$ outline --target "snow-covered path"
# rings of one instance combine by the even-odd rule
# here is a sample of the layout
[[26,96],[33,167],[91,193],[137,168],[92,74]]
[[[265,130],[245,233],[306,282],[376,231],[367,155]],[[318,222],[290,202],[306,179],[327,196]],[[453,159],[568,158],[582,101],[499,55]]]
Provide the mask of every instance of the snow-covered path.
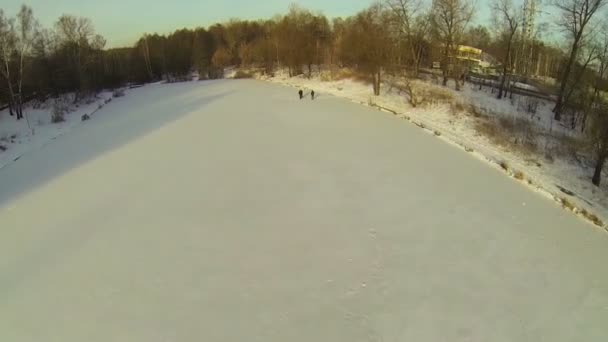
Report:
[[0,341],[129,341],[451,341],[605,341],[608,336],[608,236],[468,154],[393,116],[322,94],[318,100],[298,101],[295,90],[253,80],[146,86],[113,103],[90,122],[0,171]]

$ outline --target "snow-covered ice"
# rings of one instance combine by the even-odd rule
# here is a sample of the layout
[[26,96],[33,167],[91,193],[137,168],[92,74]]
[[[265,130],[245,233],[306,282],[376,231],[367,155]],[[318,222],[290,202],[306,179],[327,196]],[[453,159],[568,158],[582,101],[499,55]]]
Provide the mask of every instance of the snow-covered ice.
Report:
[[7,341],[350,341],[605,341],[608,331],[608,274],[606,268],[608,236],[531,191],[467,153],[389,114],[323,94],[316,100],[299,100],[294,89],[257,81],[215,81],[146,86],[107,106],[95,118],[0,170],[0,336]]
[[[520,171],[531,181],[533,189],[559,201],[564,197],[579,209],[598,215],[604,222],[608,222],[608,182],[604,182],[599,189],[591,184],[593,169],[592,165],[581,165],[580,161],[559,156],[551,151],[552,159],[548,162],[542,153],[534,155],[524,155],[507,147],[497,146],[476,130],[477,118],[463,113],[454,113],[449,104],[439,102],[424,107],[412,108],[407,101],[407,97],[385,84],[381,96],[372,96],[371,85],[348,78],[332,81],[321,81],[329,72],[315,73],[311,79],[302,76],[290,77],[284,72],[279,72],[273,78],[261,77],[265,80],[307,90],[313,89],[321,96],[332,95],[348,99],[360,104],[378,106],[396,112],[399,117],[406,118],[432,133],[437,131],[444,140],[474,151],[474,155],[483,160],[489,160],[496,164],[503,162],[508,164],[512,172]],[[502,117],[509,120],[522,119],[534,127],[538,145],[551,148],[555,143],[553,139],[581,139],[581,134],[553,121],[552,103],[546,100],[517,96],[513,99],[498,100],[487,87],[480,91],[476,85],[466,84],[460,92],[438,86],[426,81],[415,80],[414,87],[419,90],[432,89],[450,93],[455,97],[455,102],[459,102],[466,107],[471,103],[483,113],[492,118]],[[530,104],[537,106],[537,112],[533,115],[523,110]],[[565,195],[562,189],[573,192],[574,196]],[[547,143],[547,136],[551,137]]]

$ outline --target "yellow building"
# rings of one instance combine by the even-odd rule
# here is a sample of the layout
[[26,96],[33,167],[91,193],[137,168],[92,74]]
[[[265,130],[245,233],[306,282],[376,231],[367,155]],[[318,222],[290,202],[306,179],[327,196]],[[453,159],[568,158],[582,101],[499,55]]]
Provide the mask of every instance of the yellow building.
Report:
[[483,62],[482,57],[483,51],[480,49],[468,46],[463,45],[459,45],[458,48],[457,53],[455,57],[460,61],[465,63],[468,67],[474,68],[481,67]]
[[[456,53],[450,56],[450,65],[448,65],[448,69],[451,69],[455,63],[454,59],[458,60],[458,64],[462,66],[466,66],[470,70],[481,70],[490,67],[490,63],[484,60],[484,54],[482,50],[471,46],[459,45],[456,51]],[[433,68],[437,69],[441,68],[441,63],[436,60],[433,64]]]

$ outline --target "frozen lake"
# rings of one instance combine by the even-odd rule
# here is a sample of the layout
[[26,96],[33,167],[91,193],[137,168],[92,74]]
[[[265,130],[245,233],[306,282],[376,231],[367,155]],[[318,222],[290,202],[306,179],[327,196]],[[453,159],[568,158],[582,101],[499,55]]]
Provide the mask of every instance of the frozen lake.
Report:
[[608,234],[588,224],[467,153],[391,115],[322,94],[315,101],[298,99],[297,90],[256,81],[222,81],[145,86],[115,101],[78,128],[0,170],[0,341],[108,342],[229,341],[464,341],[606,341],[608,337]]

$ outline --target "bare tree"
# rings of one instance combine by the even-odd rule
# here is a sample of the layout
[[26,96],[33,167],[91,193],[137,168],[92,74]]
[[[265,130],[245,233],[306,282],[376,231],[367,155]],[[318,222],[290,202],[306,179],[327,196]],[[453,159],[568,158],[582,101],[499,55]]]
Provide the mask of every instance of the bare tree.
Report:
[[391,40],[389,31],[386,24],[388,19],[388,15],[380,5],[376,4],[356,16],[347,22],[341,49],[342,59],[349,64],[354,66],[362,72],[370,76],[373,84],[374,95],[380,95],[383,71],[386,68],[391,56],[392,48],[395,44]]
[[590,141],[595,158],[595,171],[592,179],[592,183],[597,186],[600,186],[602,173],[605,163],[608,158],[608,104],[602,99],[600,99],[599,104],[592,109],[591,116],[593,122],[587,133]]
[[18,118],[23,118],[23,83],[26,57],[27,58],[30,53],[35,37],[35,33],[38,29],[38,23],[34,18],[32,9],[24,5],[23,5],[17,15],[17,32],[15,44],[15,47],[18,54],[19,62],[19,69],[17,83],[17,90],[18,90],[16,102],[16,106]]
[[[14,53],[16,40],[15,23],[13,18],[6,17],[2,9],[0,9],[0,57],[2,64],[2,68],[0,69],[0,73],[7,83],[9,107],[11,115],[14,115],[15,95],[13,84],[13,76],[11,73],[11,66]],[[17,118],[19,121],[20,117],[17,111]]]
[[494,0],[492,4],[492,8],[494,15],[495,26],[497,30],[497,37],[503,46],[502,66],[503,64],[502,76],[497,97],[498,99],[502,98],[505,91],[505,84],[510,74],[512,74],[515,58],[514,47],[516,34],[523,17],[521,11],[514,7],[512,0]]
[[391,10],[394,15],[396,25],[401,36],[402,36],[410,55],[411,60],[413,67],[413,75],[416,76],[418,75],[424,48],[424,40],[429,32],[430,28],[430,22],[427,14],[421,13],[422,9],[422,0],[386,0],[386,4]]
[[144,34],[143,38],[142,36],[142,41],[141,48],[144,59],[146,70],[150,79],[153,79],[153,74],[150,55],[150,51],[148,43],[148,39],[149,35],[148,34]]
[[592,100],[592,107],[599,98],[601,88],[602,84],[606,79],[608,75],[608,22],[605,22],[602,29],[601,34],[597,38],[596,42],[597,58],[598,63],[596,72],[597,72],[596,78],[594,84],[594,94]]
[[[590,72],[589,67],[599,58],[599,47],[594,44],[587,44],[579,51],[579,57],[571,72],[569,84],[564,95],[564,107],[572,109],[571,122],[571,128],[575,129],[580,118],[583,117],[583,121],[587,121],[585,117],[587,112],[593,109],[592,96],[590,93],[594,83],[591,76],[589,77]],[[572,97],[576,93],[576,98]],[[591,73],[596,72],[591,70]]]
[[566,63],[562,78],[558,98],[554,110],[555,116],[555,120],[561,120],[562,112],[567,101],[568,83],[569,83],[573,67],[577,60],[580,51],[583,45],[587,40],[588,35],[593,28],[591,26],[593,16],[607,4],[608,0],[554,0],[553,5],[562,13],[558,23],[564,31],[566,35],[571,41],[569,57]]
[[[450,76],[454,77],[456,60],[455,55],[464,32],[473,15],[474,6],[472,0],[433,0],[432,7],[432,20],[434,32],[441,45],[441,50],[442,58],[441,65],[443,72],[443,85],[447,86],[448,80]],[[459,89],[459,83],[456,77],[456,88]]]
[[84,91],[85,85],[84,70],[87,63],[86,52],[89,48],[102,48],[105,42],[101,36],[96,36],[91,19],[81,17],[79,18],[68,15],[62,15],[56,23],[56,33],[60,42],[70,50],[72,61],[77,69],[78,81],[80,85],[80,91],[74,100],[78,100],[80,92]]

